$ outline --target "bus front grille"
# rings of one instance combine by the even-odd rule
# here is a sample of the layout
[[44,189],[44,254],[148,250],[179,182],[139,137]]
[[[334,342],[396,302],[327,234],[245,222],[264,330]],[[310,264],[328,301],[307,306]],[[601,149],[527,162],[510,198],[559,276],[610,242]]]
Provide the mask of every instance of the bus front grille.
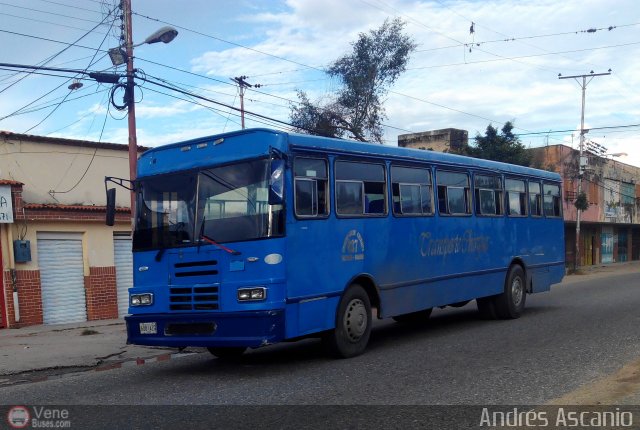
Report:
[[170,301],[169,306],[171,311],[210,311],[219,309],[219,286],[200,286],[190,287],[180,286],[178,287],[170,287]]

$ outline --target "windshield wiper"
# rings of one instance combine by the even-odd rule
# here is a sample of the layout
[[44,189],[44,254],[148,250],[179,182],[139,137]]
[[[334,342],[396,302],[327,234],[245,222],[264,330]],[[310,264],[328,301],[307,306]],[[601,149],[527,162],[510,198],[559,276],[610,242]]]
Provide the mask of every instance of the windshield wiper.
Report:
[[221,244],[220,244],[214,240],[203,234],[202,234],[200,238],[200,241],[204,240],[207,242],[212,244],[229,253],[233,255],[241,255],[241,252],[233,250]]
[[213,239],[209,237],[204,234],[205,217],[203,214],[202,222],[200,228],[198,240],[198,253],[203,240],[214,245],[227,252],[233,255],[240,255],[242,254],[238,251],[233,250],[225,246],[220,244]]

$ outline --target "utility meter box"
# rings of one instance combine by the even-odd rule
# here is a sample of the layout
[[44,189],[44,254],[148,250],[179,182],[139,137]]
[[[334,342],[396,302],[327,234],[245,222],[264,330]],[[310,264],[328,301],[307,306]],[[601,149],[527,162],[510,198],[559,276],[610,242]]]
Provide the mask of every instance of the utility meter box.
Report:
[[31,261],[31,256],[30,241],[26,240],[14,240],[13,244],[14,250],[14,259],[16,263],[25,263]]

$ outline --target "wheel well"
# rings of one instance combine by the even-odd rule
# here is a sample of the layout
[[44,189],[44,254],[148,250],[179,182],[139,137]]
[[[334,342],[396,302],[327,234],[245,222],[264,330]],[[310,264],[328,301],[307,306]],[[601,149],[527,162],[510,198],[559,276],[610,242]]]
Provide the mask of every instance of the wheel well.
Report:
[[370,277],[362,275],[357,277],[351,281],[352,285],[354,283],[358,284],[364,288],[369,298],[372,307],[375,307],[377,310],[378,318],[380,314],[380,298],[376,286],[374,282]]

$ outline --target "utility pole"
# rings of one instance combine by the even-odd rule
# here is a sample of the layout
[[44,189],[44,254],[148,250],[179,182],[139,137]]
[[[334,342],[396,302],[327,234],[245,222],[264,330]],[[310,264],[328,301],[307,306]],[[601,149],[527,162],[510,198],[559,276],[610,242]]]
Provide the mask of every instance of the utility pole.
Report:
[[[596,74],[592,71],[587,75],[580,75],[566,76],[558,75],[559,79],[575,79],[581,87],[582,93],[581,124],[580,130],[579,153],[578,177],[577,198],[582,194],[582,181],[584,170],[583,156],[584,140],[584,136],[588,131],[584,127],[586,88],[594,77],[609,75],[611,74],[611,68],[605,73],[600,73]],[[578,271],[580,264],[580,235],[581,209],[577,207],[576,220],[576,230],[574,271]],[[581,82],[578,78],[582,78]]]
[[[125,34],[125,46],[127,65],[127,78],[125,96],[128,113],[128,145],[130,180],[133,181],[136,179],[137,167],[137,140],[134,91],[135,86],[134,79],[133,54],[132,19],[131,0],[122,0],[123,15],[125,22],[124,28]],[[135,192],[133,189],[130,194],[132,227],[135,219]]]
[[241,117],[241,125],[242,129],[245,129],[244,102],[244,93],[246,88],[249,87],[259,88],[262,86],[259,84],[252,85],[245,81],[249,78],[245,75],[233,78],[229,78],[233,81],[239,86],[240,101]]

